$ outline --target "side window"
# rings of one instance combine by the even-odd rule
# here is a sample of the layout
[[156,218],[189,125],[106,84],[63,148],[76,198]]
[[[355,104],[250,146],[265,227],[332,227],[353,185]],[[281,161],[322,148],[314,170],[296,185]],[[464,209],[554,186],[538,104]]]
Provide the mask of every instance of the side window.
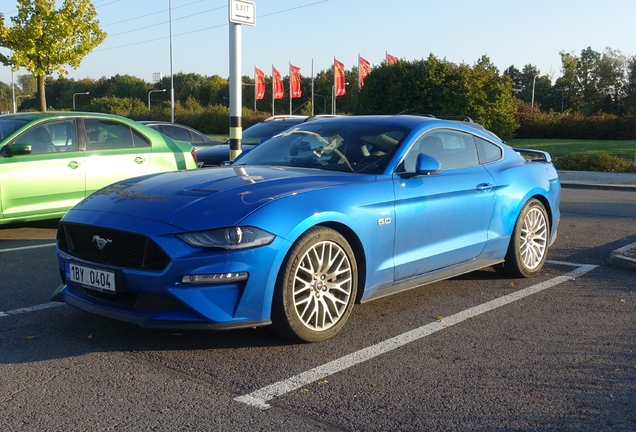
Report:
[[85,119],[85,124],[88,146],[88,150],[121,149],[133,147],[133,138],[131,128],[127,125],[118,122],[98,119]]
[[136,148],[150,147],[151,144],[149,140],[138,132],[136,130],[132,129],[133,139],[133,146]]
[[441,164],[443,170],[462,168],[474,166],[478,165],[478,158],[475,144],[471,135],[466,133],[450,130],[436,130],[436,131],[426,134],[417,140],[407,154],[404,160],[404,170],[407,172],[414,172],[416,159],[419,153],[425,153],[437,159]]
[[188,130],[179,127],[173,126],[163,125],[163,132],[167,135],[176,140],[184,141],[186,142],[190,142],[190,135]]
[[73,119],[69,121],[55,122],[47,123],[46,127],[47,127],[56,151],[61,152],[75,151],[77,149],[76,142],[75,123]]
[[477,148],[480,163],[485,164],[499,160],[502,156],[502,151],[500,147],[492,143],[478,137],[474,137]]
[[74,120],[69,121],[60,121],[50,122],[43,124],[31,129],[15,139],[14,143],[31,144],[31,154],[37,154],[68,151],[72,151],[76,149],[75,132]]
[[190,131],[189,130],[191,137],[191,143],[195,144],[198,143],[203,143],[204,141],[203,136],[200,135],[200,134]]

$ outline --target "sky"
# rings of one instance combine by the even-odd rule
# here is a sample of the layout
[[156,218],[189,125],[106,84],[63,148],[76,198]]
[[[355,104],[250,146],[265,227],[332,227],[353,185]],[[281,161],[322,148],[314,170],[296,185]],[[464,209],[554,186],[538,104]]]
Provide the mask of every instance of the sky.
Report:
[[[242,75],[253,76],[255,66],[270,76],[272,66],[287,77],[290,63],[300,68],[303,76],[315,74],[332,66],[336,57],[348,70],[357,65],[359,55],[378,66],[387,53],[408,61],[426,59],[430,54],[454,63],[474,64],[485,54],[501,73],[512,64],[520,70],[529,63],[554,81],[561,73],[561,51],[577,55],[588,46],[599,53],[610,47],[629,57],[636,55],[636,0],[377,0],[254,0],[256,11],[255,26],[241,25],[241,51]],[[79,79],[132,75],[150,83],[157,72],[170,77],[171,71],[229,78],[229,45],[228,0],[93,0],[101,27],[108,35],[105,41],[84,58],[78,69],[68,68],[68,78]],[[17,13],[17,0],[0,0],[0,10],[7,25],[12,25],[10,18]],[[0,81],[10,84],[12,75],[10,68],[0,65]],[[29,73],[22,68],[16,75]]]

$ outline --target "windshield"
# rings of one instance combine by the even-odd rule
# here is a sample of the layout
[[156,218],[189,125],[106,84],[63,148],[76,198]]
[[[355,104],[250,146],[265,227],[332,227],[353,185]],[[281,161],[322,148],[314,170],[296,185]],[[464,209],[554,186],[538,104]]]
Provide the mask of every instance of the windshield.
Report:
[[274,121],[270,122],[262,122],[245,129],[242,134],[242,142],[246,144],[253,144],[257,145],[267,140],[278,133],[292,127],[296,124],[301,122],[289,121]]
[[326,123],[321,121],[299,125],[281,133],[237,159],[234,165],[264,165],[304,167],[347,172],[380,174],[384,172],[392,156],[409,132],[407,128],[394,126],[351,122]]
[[14,118],[10,119],[0,119],[0,140],[4,139],[16,130],[24,125],[29,122],[29,120],[23,119],[17,119]]

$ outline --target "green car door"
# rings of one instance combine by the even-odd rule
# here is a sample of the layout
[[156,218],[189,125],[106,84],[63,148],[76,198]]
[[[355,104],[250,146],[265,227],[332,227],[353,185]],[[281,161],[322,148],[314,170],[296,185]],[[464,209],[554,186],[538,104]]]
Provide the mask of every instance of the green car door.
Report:
[[149,140],[126,124],[112,120],[85,118],[84,122],[87,144],[85,153],[86,169],[86,196],[114,182],[133,177],[148,174],[152,152],[152,148]]
[[73,205],[83,198],[85,193],[85,168],[83,151],[78,151],[75,138],[75,123],[73,119],[60,121],[52,121],[35,125],[14,139],[3,151],[4,157],[0,158],[0,204],[2,211],[2,218],[16,220],[30,220],[36,216],[39,220],[44,215],[54,218],[60,217]]
[[0,224],[58,218],[62,217],[68,210],[93,192],[118,181],[147,174],[184,169],[197,169],[193,148],[190,144],[176,141],[135,121],[119,116],[96,113],[50,112],[30,112],[0,116]]

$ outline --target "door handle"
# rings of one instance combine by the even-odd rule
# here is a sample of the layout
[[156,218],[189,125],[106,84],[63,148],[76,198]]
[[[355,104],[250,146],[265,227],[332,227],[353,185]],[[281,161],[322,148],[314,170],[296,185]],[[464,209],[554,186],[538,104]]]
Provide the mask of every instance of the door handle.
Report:
[[68,163],[68,167],[72,169],[77,169],[81,164],[78,162],[76,161],[72,161]]
[[481,183],[476,186],[476,190],[479,191],[489,191],[491,190],[493,186],[492,183]]
[[145,160],[145,159],[139,156],[134,159],[134,162],[138,164],[142,164]]

